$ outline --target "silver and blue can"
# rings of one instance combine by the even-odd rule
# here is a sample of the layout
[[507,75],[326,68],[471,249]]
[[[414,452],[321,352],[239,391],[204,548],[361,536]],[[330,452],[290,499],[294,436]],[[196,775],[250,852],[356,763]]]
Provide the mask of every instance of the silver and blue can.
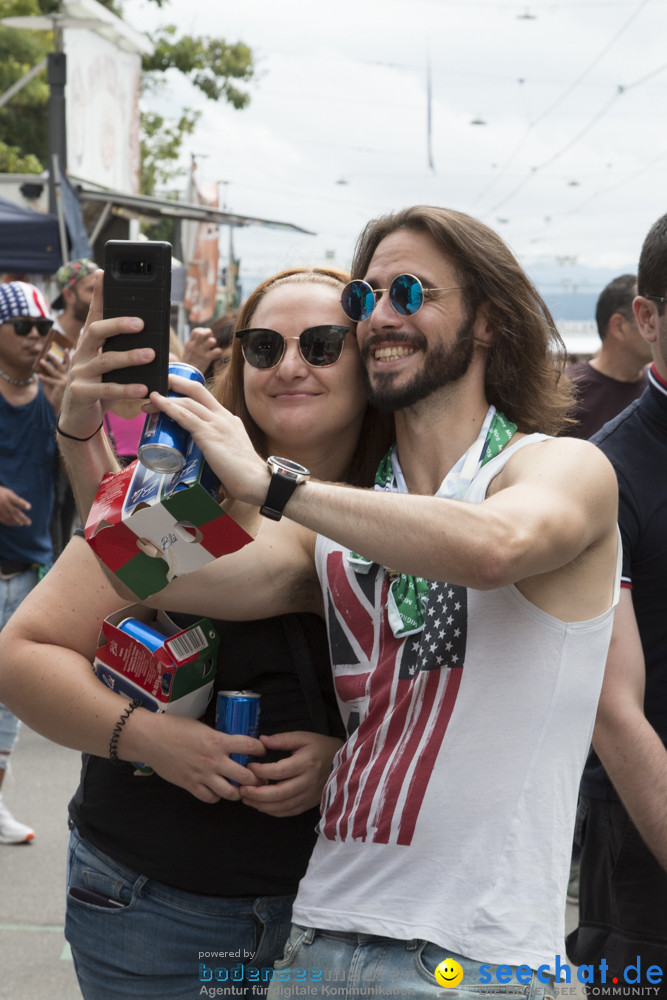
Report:
[[117,628],[145,646],[152,652],[160,648],[164,643],[167,636],[151,626],[136,618],[129,617],[119,623]]
[[[190,438],[189,433],[162,411],[147,415],[137,451],[138,460],[145,466],[153,471],[165,474],[171,474],[179,472],[185,464],[188,445]],[[182,362],[170,362],[168,372],[205,385],[205,379],[201,372],[193,366]],[[176,397],[182,395],[169,388],[168,397]]]
[[[220,691],[217,695],[215,728],[219,731],[232,735],[245,735],[257,738],[259,734],[260,702],[260,695],[251,691]],[[245,767],[254,758],[248,754],[231,754],[231,759]]]

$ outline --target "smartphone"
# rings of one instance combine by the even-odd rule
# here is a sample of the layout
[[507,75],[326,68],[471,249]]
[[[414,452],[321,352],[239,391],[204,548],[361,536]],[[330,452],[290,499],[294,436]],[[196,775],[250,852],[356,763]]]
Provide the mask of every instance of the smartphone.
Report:
[[40,363],[43,358],[50,354],[60,362],[64,361],[66,349],[72,351],[74,344],[62,333],[53,327],[47,336],[40,352],[33,365],[33,372],[40,370]]
[[109,897],[103,895],[87,888],[78,886],[70,886],[68,891],[72,898],[108,909],[124,908],[126,904]]
[[172,247],[168,242],[148,241],[116,241],[107,241],[104,251],[104,319],[122,316],[138,316],[144,321],[144,330],[138,333],[116,335],[106,341],[103,350],[125,351],[149,346],[155,350],[155,359],[147,364],[112,370],[103,374],[103,381],[122,383],[139,383],[147,385],[148,390],[167,395],[170,330],[171,284],[171,267]]

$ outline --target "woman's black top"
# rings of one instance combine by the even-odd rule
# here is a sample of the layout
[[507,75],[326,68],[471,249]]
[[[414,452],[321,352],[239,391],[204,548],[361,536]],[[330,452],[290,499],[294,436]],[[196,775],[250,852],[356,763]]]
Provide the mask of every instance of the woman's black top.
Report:
[[[83,755],[80,785],[70,804],[70,821],[92,845],[139,873],[163,883],[195,893],[234,897],[293,894],[305,870],[314,844],[319,811],[316,807],[295,817],[279,818],[269,816],[239,802],[204,803],[183,789],[155,775],[137,776],[131,763],[118,764],[96,756]],[[221,639],[215,690],[253,690],[261,695],[261,734],[295,730],[318,731],[344,737],[332,684],[325,625],[316,614],[295,614],[249,622],[213,621]],[[193,616],[170,614],[182,628],[197,618]],[[206,722],[214,724],[215,695],[207,710]]]

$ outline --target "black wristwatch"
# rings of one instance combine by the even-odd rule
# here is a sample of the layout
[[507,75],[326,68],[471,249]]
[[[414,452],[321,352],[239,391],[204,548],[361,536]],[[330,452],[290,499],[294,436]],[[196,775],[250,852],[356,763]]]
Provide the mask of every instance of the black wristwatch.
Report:
[[291,460],[271,455],[267,460],[267,466],[272,475],[269,487],[264,505],[260,509],[260,514],[276,521],[281,519],[285,506],[297,487],[310,478],[310,471],[305,467]]

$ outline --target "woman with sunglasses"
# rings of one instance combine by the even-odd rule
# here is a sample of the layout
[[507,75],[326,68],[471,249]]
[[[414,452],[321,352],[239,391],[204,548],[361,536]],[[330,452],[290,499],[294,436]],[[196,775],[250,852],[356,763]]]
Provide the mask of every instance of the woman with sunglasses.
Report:
[[[196,997],[206,985],[261,996],[289,931],[292,900],[314,843],[320,793],[343,734],[333,693],[325,630],[321,616],[310,613],[237,623],[215,621],[221,640],[216,689],[249,689],[261,694],[261,740],[227,736],[195,720],[135,710],[124,729],[124,740],[133,728],[145,742],[140,756],[156,773],[137,777],[131,764],[109,761],[109,739],[128,701],[107,690],[89,671],[101,620],[123,605],[84,540],[76,536],[23,610],[6,648],[14,651],[0,666],[0,691],[31,726],[56,741],[84,751],[81,785],[70,805],[71,835],[66,927],[83,995],[89,1000],[137,997]],[[339,302],[347,275],[320,268],[288,270],[261,284],[241,308],[232,361],[215,388],[222,402],[241,418],[262,454],[284,455],[309,465],[323,478],[370,485],[379,458],[390,441],[390,420],[367,407],[356,341]],[[79,438],[81,421],[102,422],[102,410],[119,398],[140,398],[137,388],[99,381],[108,357],[97,352],[117,321],[88,322],[76,352],[60,423],[61,431]],[[81,448],[100,475],[111,467],[110,448],[100,432],[87,443],[64,438],[68,453]],[[183,626],[203,611],[187,594],[187,577],[183,577],[184,594],[168,613]],[[258,760],[245,768],[229,758],[231,753],[251,752]],[[110,357],[116,368],[141,360],[131,352]],[[253,806],[240,801],[242,785],[255,784]],[[288,523],[265,522],[261,532],[290,531]],[[100,278],[90,316],[101,318]],[[295,611],[316,601],[295,592]],[[247,593],[248,617],[252,617],[252,592]],[[290,581],[275,579],[276,592]]]

